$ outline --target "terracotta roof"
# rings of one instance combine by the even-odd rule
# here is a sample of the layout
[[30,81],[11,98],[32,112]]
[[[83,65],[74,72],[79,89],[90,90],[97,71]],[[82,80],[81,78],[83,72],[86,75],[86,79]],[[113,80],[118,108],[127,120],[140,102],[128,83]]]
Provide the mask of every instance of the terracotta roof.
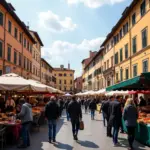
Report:
[[34,39],[31,35],[26,26],[20,19],[14,11],[15,11],[14,7],[9,3],[8,3],[4,0],[0,0],[0,3],[10,14],[20,26],[24,31],[30,39],[34,44],[36,43]]
[[55,71],[71,71],[75,72],[76,71],[71,69],[65,68],[54,68]]
[[121,17],[117,23],[112,29],[112,30],[107,36],[105,40],[102,44],[101,46],[104,46],[113,35],[116,31],[118,28],[129,14],[133,9],[133,7],[140,1],[138,0],[133,0],[129,7],[126,7],[124,11],[123,12]]
[[45,62],[50,68],[55,69],[43,58],[41,58],[41,61]]
[[39,35],[36,31],[30,30],[30,32],[34,33],[34,34],[40,43],[41,46],[44,46],[41,40]]

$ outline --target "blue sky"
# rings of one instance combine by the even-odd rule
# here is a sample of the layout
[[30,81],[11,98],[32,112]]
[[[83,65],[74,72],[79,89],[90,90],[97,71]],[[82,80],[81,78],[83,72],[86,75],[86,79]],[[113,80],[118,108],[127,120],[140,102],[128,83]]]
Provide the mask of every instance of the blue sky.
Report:
[[45,46],[42,49],[42,56],[54,67],[58,67],[62,64],[64,64],[66,68],[69,61],[73,70],[74,68],[76,72],[75,77],[81,75],[81,60],[89,56],[89,50],[99,50],[100,45],[112,28],[117,22],[125,8],[130,4],[132,0],[6,0],[12,3],[16,10],[16,12],[21,19],[23,21],[27,24],[28,21],[30,25],[30,29],[34,30],[38,32]]

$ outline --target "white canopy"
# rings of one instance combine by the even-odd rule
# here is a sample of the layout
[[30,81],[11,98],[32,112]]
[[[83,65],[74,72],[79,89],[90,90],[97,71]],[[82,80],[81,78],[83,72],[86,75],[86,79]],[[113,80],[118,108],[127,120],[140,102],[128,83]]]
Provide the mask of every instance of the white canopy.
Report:
[[105,94],[107,96],[120,95],[128,95],[129,93],[129,91],[111,91]]
[[15,90],[19,91],[24,90],[31,90],[32,87],[30,85],[27,80],[23,78],[16,74],[12,73],[8,74],[7,74],[0,76],[0,90],[10,90],[8,91]]
[[106,93],[106,89],[101,89],[98,91],[94,92],[93,96],[94,95],[101,95]]
[[63,96],[69,96],[67,97],[72,96],[71,94],[67,93]]

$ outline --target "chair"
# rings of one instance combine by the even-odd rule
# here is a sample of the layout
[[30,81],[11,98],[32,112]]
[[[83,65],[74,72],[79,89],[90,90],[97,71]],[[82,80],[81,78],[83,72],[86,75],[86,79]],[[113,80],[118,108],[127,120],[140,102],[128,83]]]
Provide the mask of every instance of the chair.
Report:
[[0,130],[0,135],[1,149],[3,150],[4,146],[5,143],[6,145],[6,137],[5,139],[6,128],[4,128]]
[[40,127],[39,123],[40,115],[35,115],[37,116],[34,116],[33,120],[32,125],[38,129],[38,131],[40,131]]

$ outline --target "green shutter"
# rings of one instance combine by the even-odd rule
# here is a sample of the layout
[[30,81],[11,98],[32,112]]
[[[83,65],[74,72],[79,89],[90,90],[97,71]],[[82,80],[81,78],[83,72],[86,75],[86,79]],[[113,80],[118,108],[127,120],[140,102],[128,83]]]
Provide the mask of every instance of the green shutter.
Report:
[[120,49],[120,62],[122,62],[123,58],[122,53],[122,49]]
[[132,40],[132,44],[133,54],[137,53],[136,52],[136,38],[135,36]]

